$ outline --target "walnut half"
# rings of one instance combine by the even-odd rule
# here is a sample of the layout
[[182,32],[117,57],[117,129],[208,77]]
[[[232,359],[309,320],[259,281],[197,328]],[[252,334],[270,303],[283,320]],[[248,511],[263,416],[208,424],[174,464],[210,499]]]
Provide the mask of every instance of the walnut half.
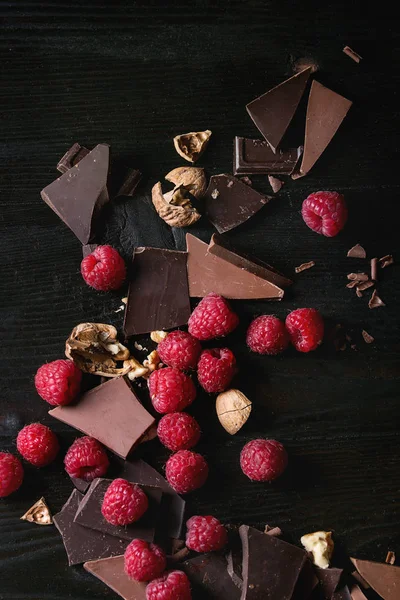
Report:
[[196,199],[200,199],[205,193],[207,185],[205,173],[203,168],[186,166],[187,167],[178,167],[169,172],[165,177],[166,180],[177,186],[183,185]]
[[174,204],[170,201],[174,200],[174,196],[172,193],[170,198],[165,198],[162,192],[161,182],[157,182],[152,189],[152,201],[155,208],[160,217],[169,225],[173,227],[186,227],[191,225],[200,219],[201,217],[200,213],[191,205],[190,201],[185,202],[184,205],[178,204]]

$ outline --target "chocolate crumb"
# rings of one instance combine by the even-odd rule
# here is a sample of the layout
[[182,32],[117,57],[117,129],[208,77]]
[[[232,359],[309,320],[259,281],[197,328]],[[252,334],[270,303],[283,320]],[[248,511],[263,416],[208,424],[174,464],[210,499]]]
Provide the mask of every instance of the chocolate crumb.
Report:
[[364,340],[367,344],[370,344],[374,342],[374,340],[373,336],[370,335],[366,330],[362,330],[362,336]]
[[281,189],[284,184],[284,182],[277,178],[271,175],[269,175],[268,178],[269,182],[274,193],[277,193]]
[[370,263],[371,265],[371,280],[373,281],[377,281],[377,274],[378,264],[378,260],[375,256],[375,258],[371,259]]
[[356,52],[348,46],[345,46],[343,49],[343,53],[344,53],[357,63],[361,63],[360,62],[362,59],[362,57]]
[[388,551],[385,561],[385,563],[392,565],[394,565],[396,560],[396,557],[394,552],[392,551]]
[[371,588],[370,587],[367,581],[356,571],[355,571],[351,573],[351,574],[356,581],[365,589]]
[[311,268],[316,265],[314,261],[308,261],[310,262],[302,263],[300,266],[296,267],[295,268],[295,272],[298,273]]
[[245,176],[244,176],[240,178],[241,181],[247,185],[251,187],[253,186],[252,181],[249,177]]
[[385,304],[382,300],[378,295],[375,289],[369,301],[368,305],[370,309],[372,309],[385,306]]
[[385,255],[385,256],[379,259],[379,266],[382,268],[384,268],[394,263],[394,259],[392,255]]
[[359,244],[357,244],[350,249],[349,250],[347,254],[347,257],[358,258],[366,258],[366,253],[365,249]]
[[347,276],[348,279],[353,281],[355,280],[359,282],[367,281],[369,280],[369,276],[365,273],[349,273]]

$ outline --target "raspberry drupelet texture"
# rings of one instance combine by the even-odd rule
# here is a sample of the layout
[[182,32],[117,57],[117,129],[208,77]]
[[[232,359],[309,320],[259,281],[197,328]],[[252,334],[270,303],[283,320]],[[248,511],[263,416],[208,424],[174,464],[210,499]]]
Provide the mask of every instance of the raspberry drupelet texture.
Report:
[[279,442],[275,440],[265,439],[258,439],[248,442],[241,451],[240,460],[241,468],[244,474],[250,479],[256,481],[273,481],[285,471],[288,461],[288,457],[284,446]]
[[195,369],[201,352],[201,347],[200,342],[189,333],[178,330],[169,333],[167,337],[159,343],[157,350],[161,360],[166,365],[182,370],[186,370]]
[[187,522],[186,546],[192,550],[200,553],[221,550],[227,543],[228,537],[226,528],[221,524],[219,520],[212,516],[192,516]]
[[192,380],[189,376],[175,368],[167,367],[154,371],[151,375],[148,381],[149,390],[152,403],[156,411],[162,414],[179,411],[183,410],[192,403],[196,396],[196,389]]
[[38,393],[43,399],[53,406],[70,404],[76,398],[80,390],[82,375],[81,370],[70,360],[61,359],[42,365],[38,370],[35,376],[35,386]]
[[0,498],[8,496],[17,490],[22,484],[24,473],[22,465],[19,459],[15,456],[9,453],[4,452],[0,452]]
[[107,453],[101,444],[94,438],[88,436],[84,436],[76,439],[67,452],[64,459],[65,469],[70,477],[79,478],[89,482],[98,477],[104,476],[107,471],[109,464]]
[[146,600],[191,600],[192,598],[189,579],[184,572],[176,570],[165,574],[160,578],[154,580],[147,585],[146,590]]
[[287,317],[285,324],[290,336],[291,341],[297,350],[301,352],[306,353],[314,350],[322,343],[324,334],[324,322],[322,316],[316,309],[310,308],[302,308],[291,312]]
[[99,291],[106,291],[119,289],[123,283],[126,277],[126,268],[125,263],[118,251],[108,245],[100,245],[90,254],[83,259],[81,263],[81,273],[84,280],[88,285]]
[[327,191],[320,191],[310,194],[304,201],[302,207],[302,217],[308,227],[314,231],[327,237],[334,237],[341,231],[346,223],[348,215],[348,210],[343,196],[337,192]]
[[226,390],[236,372],[236,360],[234,354],[228,348],[214,348],[216,349],[204,350],[201,355],[198,364],[198,380],[203,389],[209,393],[217,393]]
[[188,330],[191,335],[200,340],[208,340],[219,337],[225,336],[234,330],[239,323],[239,319],[236,313],[234,313],[226,299],[219,295],[214,293],[210,293],[201,300],[190,316],[188,323]]
[[173,489],[178,493],[188,493],[203,486],[207,479],[209,470],[208,465],[204,457],[199,454],[189,450],[181,450],[171,456],[166,463],[166,478]]
[[196,420],[189,414],[181,412],[175,412],[163,416],[158,423],[157,433],[161,443],[169,449],[175,452],[180,450],[189,449],[195,446],[199,441],[201,433],[200,428]]
[[262,315],[253,320],[247,331],[246,340],[248,347],[254,352],[265,355],[275,355],[284,351],[289,346],[289,335],[283,322],[275,316],[269,315]]
[[166,567],[166,556],[164,552],[158,545],[138,539],[134,539],[127,547],[125,551],[124,558],[125,573],[133,580],[141,582],[146,582],[157,578],[162,574]]
[[59,450],[59,443],[57,437],[53,431],[45,425],[38,423],[33,423],[26,426],[18,433],[17,440],[17,448],[22,457],[30,463],[37,467],[42,467],[47,465],[55,459]]
[[124,526],[139,520],[148,509],[148,499],[144,491],[138,485],[133,484],[122,478],[117,478],[108,487],[103,500],[101,511],[105,519],[110,523],[114,525]]

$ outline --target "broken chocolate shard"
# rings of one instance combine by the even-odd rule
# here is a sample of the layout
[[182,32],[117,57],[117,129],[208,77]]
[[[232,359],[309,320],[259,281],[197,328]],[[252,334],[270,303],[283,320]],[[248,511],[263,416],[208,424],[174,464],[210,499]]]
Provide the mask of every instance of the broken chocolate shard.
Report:
[[361,63],[360,62],[362,59],[362,57],[356,52],[351,48],[349,46],[345,46],[343,49],[343,53],[344,53],[357,63]]
[[379,261],[379,265],[382,269],[393,264],[394,263],[394,259],[392,255],[385,255],[385,256],[380,258]]
[[191,311],[187,275],[187,252],[147,247],[135,248],[133,262],[132,277],[129,287],[128,298],[124,321],[124,332],[126,337],[139,334],[143,334],[158,330],[166,330],[187,324]]
[[370,309],[374,309],[379,307],[383,307],[386,305],[378,295],[376,291],[377,290],[374,290],[370,299],[368,305]]
[[358,572],[379,595],[385,600],[399,600],[400,580],[400,567],[366,560],[361,560],[354,558],[350,558]]
[[68,170],[56,180],[42,190],[41,197],[59,217],[72,231],[83,244],[88,244],[94,236],[96,222],[101,209],[108,201],[107,180],[109,168],[109,145],[99,144],[88,154],[74,166]]
[[59,161],[57,165],[57,170],[62,173],[64,173],[70,169],[83,159],[91,151],[86,148],[82,146],[78,143],[74,143],[72,147],[67,151]]
[[339,586],[339,583],[343,573],[343,569],[335,568],[331,567],[324,569],[314,566],[315,572],[320,584],[324,597],[330,599]]
[[146,583],[137,582],[131,579],[125,574],[124,567],[124,555],[94,560],[83,563],[85,570],[95,576],[117,594],[118,594],[125,600],[146,600]]
[[350,592],[351,600],[367,600],[367,598],[366,597],[357,584],[354,584],[350,585]]
[[312,69],[308,67],[280,84],[248,104],[246,108],[251,118],[275,153],[289,125],[293,118],[307,85]]
[[84,480],[83,479],[70,477],[70,478],[76,489],[80,491],[81,493],[85,493],[90,485],[90,482],[88,482]]
[[301,271],[307,270],[315,266],[315,262],[313,261],[308,261],[310,262],[303,263],[297,267],[295,267],[295,272],[298,273],[303,272]]
[[272,189],[275,194],[278,193],[284,184],[284,182],[277,178],[269,174],[268,179]]
[[87,244],[82,246],[82,252],[83,258],[84,258],[93,252],[98,246],[98,244]]
[[302,153],[303,147],[293,148],[286,150],[278,150],[275,154],[265,140],[244,138],[236,136],[234,139],[233,162],[233,175],[250,174],[291,174],[297,163]]
[[366,258],[366,252],[364,248],[359,244],[357,244],[351,248],[347,253],[347,257],[357,258],[361,258],[362,259]]
[[52,517],[48,506],[43,496],[19,519],[41,525],[52,525],[53,523]]
[[155,423],[154,419],[141,404],[128,382],[122,377],[118,377],[96,387],[83,394],[78,403],[65,406],[59,406],[49,411],[50,415],[63,422],[96,439],[119,456],[126,458],[142,437],[150,428]]
[[210,599],[221,600],[239,600],[241,596],[241,591],[233,582],[227,571],[227,566],[225,556],[215,553],[210,553],[201,555],[180,564],[179,568],[183,570],[187,575],[195,591],[202,600]]
[[374,342],[374,340],[373,336],[370,335],[366,330],[362,330],[362,336],[364,340],[367,344],[370,344]]
[[385,563],[387,564],[394,565],[396,560],[396,556],[394,552],[392,551],[388,551],[385,559]]
[[96,531],[85,528],[74,522],[74,518],[83,495],[76,490],[74,490],[60,512],[53,517],[54,523],[61,534],[68,558],[69,566],[82,563],[86,561],[123,554],[128,544],[127,540],[123,540],[116,537],[103,534]]
[[142,177],[142,173],[138,170],[131,168],[127,168],[122,183],[114,197],[115,198],[122,196],[128,196],[130,197],[134,195],[136,189],[140,182]]
[[319,581],[314,571],[310,560],[306,560],[298,578],[291,600],[308,600],[311,596],[314,590],[318,585]]

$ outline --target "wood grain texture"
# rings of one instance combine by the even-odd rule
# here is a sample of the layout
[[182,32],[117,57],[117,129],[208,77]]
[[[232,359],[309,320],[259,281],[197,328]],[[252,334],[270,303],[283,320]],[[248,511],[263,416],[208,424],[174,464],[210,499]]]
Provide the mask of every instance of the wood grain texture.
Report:
[[[244,105],[291,74],[291,60],[309,55],[321,65],[320,81],[355,101],[343,128],[309,176],[288,184],[254,219],[225,236],[238,248],[262,258],[296,281],[283,303],[236,302],[242,320],[239,330],[226,342],[235,352],[241,368],[236,385],[253,400],[253,414],[245,426],[233,439],[219,425],[211,398],[200,396],[192,408],[205,432],[198,450],[206,455],[212,471],[208,485],[188,499],[191,513],[215,514],[226,522],[279,525],[293,542],[315,528],[335,529],[338,565],[348,566],[346,554],[383,561],[389,548],[400,554],[398,394],[400,379],[398,304],[400,300],[399,266],[384,269],[379,288],[387,307],[372,311],[346,287],[346,275],[356,263],[345,257],[348,249],[359,241],[371,257],[392,253],[400,260],[399,224],[398,141],[399,36],[390,14],[351,13],[352,3],[330,2],[309,9],[304,3],[268,2],[180,2],[32,1],[0,1],[0,96],[1,284],[0,309],[2,388],[0,396],[0,449],[14,451],[16,434],[22,425],[38,419],[55,428],[65,451],[77,433],[47,416],[47,407],[34,391],[33,374],[43,362],[62,357],[65,338],[77,323],[89,320],[110,322],[121,328],[123,314],[115,312],[124,293],[100,294],[86,287],[79,273],[81,249],[77,240],[40,199],[40,190],[57,176],[54,165],[75,140],[90,147],[100,142],[110,143],[114,157],[144,171],[144,179],[135,198],[122,198],[108,207],[102,240],[117,246],[127,259],[137,244],[184,249],[184,230],[171,231],[155,214],[150,201],[151,186],[181,162],[171,143],[174,134],[210,128],[214,136],[200,164],[211,174],[231,171],[233,136],[259,137]],[[60,460],[42,471],[27,467],[25,483],[19,492],[0,503],[0,599],[5,600],[84,600],[117,597],[80,567],[68,568],[62,542],[55,528],[34,526],[18,519],[42,494],[55,512],[69,496],[72,487]],[[281,317],[300,305],[320,308],[329,324],[343,323],[352,331],[359,350],[336,354],[328,343],[309,356],[290,351],[275,359],[249,355],[244,343],[245,329],[253,316],[270,311]],[[241,475],[237,461],[244,442],[259,436],[275,437],[287,445],[291,458],[290,472],[274,485],[255,485]],[[337,189],[345,194],[351,214],[345,231],[333,240],[319,237],[306,228],[299,213],[302,199],[316,189]],[[151,464],[161,469],[168,455],[155,440],[139,451]],[[207,242],[213,229],[203,218],[189,230]],[[358,66],[341,52],[347,43],[365,58]],[[312,259],[317,263],[313,269],[295,276],[293,267]],[[270,194],[267,177],[253,177],[254,188]],[[362,328],[372,334],[377,342],[369,347],[361,339]]]

